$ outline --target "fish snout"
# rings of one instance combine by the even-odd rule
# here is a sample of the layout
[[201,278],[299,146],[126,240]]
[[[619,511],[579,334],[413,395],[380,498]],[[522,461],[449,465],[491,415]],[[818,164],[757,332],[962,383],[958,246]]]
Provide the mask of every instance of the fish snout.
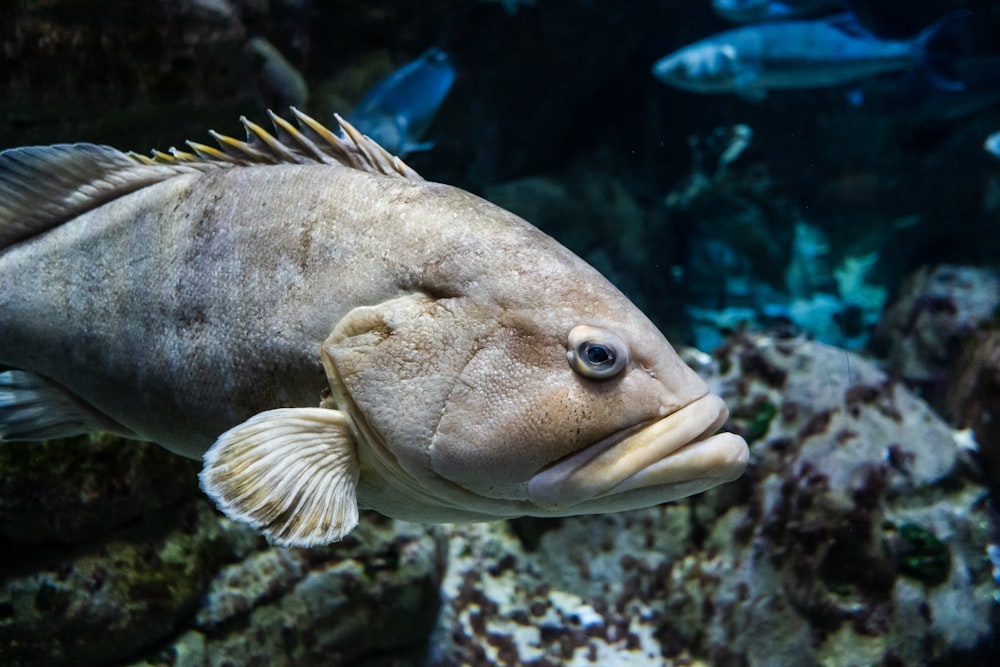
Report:
[[554,516],[629,509],[650,506],[688,496],[739,477],[745,470],[749,457],[746,441],[732,433],[715,433],[728,417],[728,409],[721,398],[709,393],[660,419],[625,430],[559,460],[536,473],[528,482],[528,498],[545,514]]
[[663,83],[696,92],[722,92],[728,89],[741,73],[740,55],[732,44],[703,43],[688,47],[665,57],[656,62],[652,69],[653,75]]
[[688,67],[684,61],[676,56],[667,56],[657,61],[653,64],[652,72],[655,78],[665,83],[672,83],[684,80],[688,78]]

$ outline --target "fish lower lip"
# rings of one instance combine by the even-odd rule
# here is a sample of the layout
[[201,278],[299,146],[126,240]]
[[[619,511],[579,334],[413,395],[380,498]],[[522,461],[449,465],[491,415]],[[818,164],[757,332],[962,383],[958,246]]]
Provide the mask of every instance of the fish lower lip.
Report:
[[[691,487],[694,480],[706,480],[701,489],[739,477],[745,467],[747,458],[746,444],[737,436],[725,433],[712,436],[729,415],[722,398],[709,394],[663,418],[614,435],[554,463],[538,472],[528,483],[529,498],[536,505],[549,511],[558,512],[606,496],[649,487],[677,486],[678,490]],[[671,495],[667,488],[659,492],[660,502],[687,495],[693,491]]]

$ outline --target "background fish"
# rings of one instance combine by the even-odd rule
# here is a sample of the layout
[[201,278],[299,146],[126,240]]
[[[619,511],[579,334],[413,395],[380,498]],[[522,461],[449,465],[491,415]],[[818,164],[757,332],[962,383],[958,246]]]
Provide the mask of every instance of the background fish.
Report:
[[395,71],[368,91],[349,116],[352,123],[363,133],[373,138],[390,152],[403,154],[431,148],[434,143],[418,141],[430,126],[437,111],[453,85],[456,75],[448,53],[436,48],[431,48],[419,57]]
[[745,23],[776,19],[781,19],[821,14],[825,12],[829,13],[844,9],[844,0],[838,0],[712,0],[712,9],[721,17],[727,20],[738,23]]
[[[928,64],[928,45],[954,24],[964,19],[964,14],[952,15],[933,25],[912,40],[884,40],[867,33],[849,14],[826,19],[789,21],[751,25],[722,32],[689,45],[657,61],[653,67],[653,75],[665,84],[700,93],[735,93],[751,98],[763,98],[769,90],[814,88],[841,85],[879,74],[906,70]],[[939,85],[962,87],[943,75],[936,78]]]
[[688,495],[740,476],[749,458],[745,441],[731,433],[712,435],[728,417],[725,405],[677,355],[654,325],[594,269],[522,219],[464,191],[427,181],[345,122],[340,136],[295,110],[301,130],[272,114],[277,136],[244,119],[250,142],[213,134],[221,148],[190,142],[193,153],[178,151],[146,158],[91,144],[21,148],[0,153],[0,365],[17,368],[0,374],[0,436],[7,440],[49,438],[100,429],[150,440],[187,457],[205,457],[201,485],[227,515],[256,526],[277,544],[306,546],[337,541],[357,524],[359,507],[420,521],[481,520],[524,515],[557,516],[637,508]]

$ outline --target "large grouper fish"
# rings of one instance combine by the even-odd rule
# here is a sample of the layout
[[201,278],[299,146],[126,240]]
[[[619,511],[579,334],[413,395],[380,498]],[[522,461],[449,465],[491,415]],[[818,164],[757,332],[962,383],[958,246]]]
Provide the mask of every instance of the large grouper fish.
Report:
[[521,218],[461,189],[427,181],[343,120],[334,132],[293,108],[297,126],[271,113],[273,133],[245,119],[246,142],[212,132],[219,147],[189,142],[190,150],[140,156],[101,145],[79,143],[10,149],[0,153],[0,413],[0,439],[39,440],[102,431],[152,441],[180,455],[203,459],[200,486],[230,518],[249,523],[278,545],[309,546],[338,541],[357,524],[359,506],[410,521],[443,522],[600,513],[650,506],[698,492],[740,476],[748,460],[747,445],[737,434],[715,433],[727,418],[727,407],[680,358],[657,328],[595,269]]

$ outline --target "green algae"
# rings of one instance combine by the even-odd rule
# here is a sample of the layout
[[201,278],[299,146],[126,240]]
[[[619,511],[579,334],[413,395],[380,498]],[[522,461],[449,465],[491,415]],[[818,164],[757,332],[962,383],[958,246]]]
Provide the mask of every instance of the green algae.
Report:
[[927,529],[915,524],[909,523],[900,526],[899,530],[900,546],[897,555],[897,566],[900,573],[933,586],[944,583],[948,579],[951,562],[951,555],[948,546]]
[[770,401],[763,401],[754,405],[755,410],[748,423],[745,437],[748,443],[755,441],[761,438],[766,434],[770,427],[771,422],[778,412],[777,406]]

